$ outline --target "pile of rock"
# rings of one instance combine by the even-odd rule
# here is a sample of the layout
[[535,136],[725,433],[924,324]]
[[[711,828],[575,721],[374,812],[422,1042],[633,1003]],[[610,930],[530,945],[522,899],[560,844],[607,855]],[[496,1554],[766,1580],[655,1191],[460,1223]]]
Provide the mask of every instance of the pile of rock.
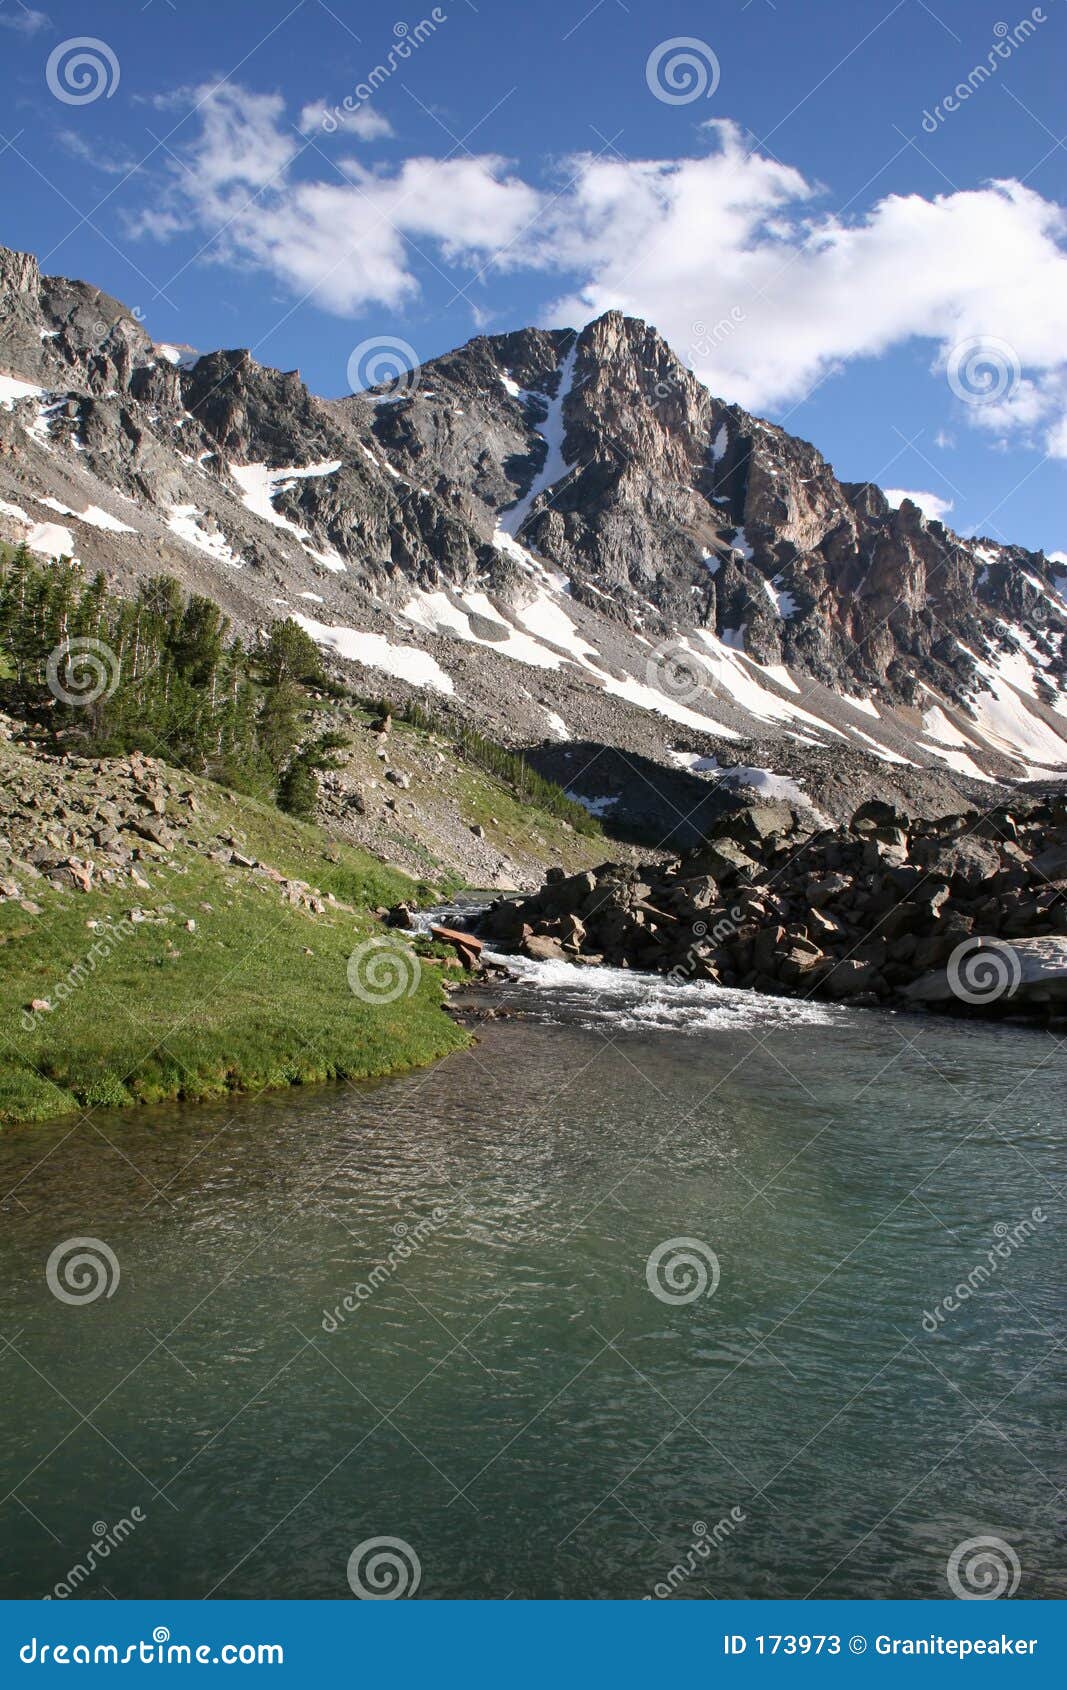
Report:
[[1057,1003],[1067,1010],[1067,797],[926,820],[913,820],[885,802],[870,801],[855,812],[848,827],[806,832],[797,810],[782,802],[750,805],[722,819],[701,848],[672,863],[628,870],[611,863],[567,878],[558,872],[530,899],[493,903],[480,929],[496,947],[538,958],[635,968],[779,995],[811,996],[863,1005],[941,1004],[949,1008],[1053,1014]]
[[[159,760],[136,753],[124,758],[91,759],[73,755],[52,755],[19,736],[19,725],[0,715],[0,903],[15,902],[29,915],[43,913],[35,894],[45,887],[84,893],[116,885],[147,892],[153,888],[148,874],[189,860],[186,853],[195,852],[224,867],[244,871],[279,893],[284,902],[319,916],[329,907],[349,909],[305,880],[287,876],[249,853],[237,833],[219,828],[209,811],[231,800],[222,789],[205,798],[204,786]],[[128,912],[130,920],[146,919],[139,906]]]
[[24,897],[30,885],[39,882],[84,892],[123,881],[145,889],[144,870],[169,858],[194,823],[198,806],[189,782],[155,759],[138,757],[101,760],[71,756],[47,757],[25,743],[17,748],[7,740],[0,755],[0,898]]

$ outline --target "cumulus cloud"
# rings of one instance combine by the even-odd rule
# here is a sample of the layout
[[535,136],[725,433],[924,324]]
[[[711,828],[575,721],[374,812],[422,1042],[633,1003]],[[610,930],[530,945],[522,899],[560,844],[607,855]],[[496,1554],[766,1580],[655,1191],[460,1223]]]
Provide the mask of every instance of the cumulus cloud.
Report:
[[568,257],[576,268],[584,251],[586,278],[555,307],[563,316],[582,320],[611,307],[650,318],[711,388],[756,409],[795,401],[847,360],[876,355],[916,337],[934,342],[933,370],[947,380],[954,372],[957,348],[991,341],[1003,365],[973,391],[964,382],[952,388],[962,419],[998,431],[1048,425],[1067,411],[1062,374],[1067,353],[1067,224],[1063,209],[1013,181],[933,197],[888,195],[851,223],[816,211],[814,188],[793,171],[745,150],[733,125],[718,123],[719,150],[705,158],[649,162],[586,160],[560,217]]
[[919,508],[925,516],[931,519],[942,521],[954,508],[953,501],[945,499],[929,491],[916,491],[900,489],[884,489],[885,496],[892,508],[897,509],[905,499],[909,500]]
[[281,95],[251,93],[231,84],[192,90],[200,128],[172,172],[166,196],[130,226],[162,239],[196,226],[215,234],[209,255],[217,261],[250,262],[278,277],[296,294],[338,314],[354,314],[373,305],[398,307],[418,292],[412,246],[425,239],[450,263],[482,263],[499,242],[516,234],[536,213],[539,193],[508,174],[505,160],[489,156],[448,159],[408,158],[395,170],[373,169],[357,158],[341,158],[330,180],[299,175],[293,166],[304,151],[317,169],[324,162],[287,120]]
[[329,176],[320,152],[301,139],[320,111],[314,102],[291,124],[281,98],[225,86],[197,91],[199,127],[148,226],[156,235],[195,225],[216,234],[211,256],[254,263],[327,310],[353,314],[373,306],[398,307],[416,295],[423,256],[487,273],[524,269],[559,276],[543,320],[578,325],[612,307],[654,323],[711,390],[756,410],[790,404],[848,362],[920,339],[930,344],[931,368],[962,423],[1041,442],[1054,455],[1067,458],[1067,219],[1063,208],[1013,180],[927,197],[889,194],[850,221],[820,209],[821,190],[795,168],[745,147],[740,130],[726,120],[707,124],[705,149],[693,157],[647,161],[585,155],[570,159],[554,188],[530,183],[500,157],[410,158],[390,169],[342,156]]

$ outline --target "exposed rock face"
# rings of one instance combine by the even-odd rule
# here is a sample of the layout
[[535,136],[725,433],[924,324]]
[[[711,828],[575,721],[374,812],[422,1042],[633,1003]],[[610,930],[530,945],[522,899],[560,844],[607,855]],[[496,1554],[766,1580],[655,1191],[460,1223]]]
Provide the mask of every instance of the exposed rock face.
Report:
[[805,831],[794,808],[781,802],[747,807],[719,822],[705,846],[672,863],[629,870],[610,863],[583,874],[553,877],[530,899],[492,904],[481,929],[495,946],[541,960],[552,958],[665,972],[678,979],[863,1005],[935,1005],[959,1012],[1062,1015],[1067,1007],[1067,804],[1063,800],[923,821],[911,819],[881,800],[861,805],[848,828]]
[[843,815],[822,768],[842,756],[905,800],[897,779],[936,770],[945,807],[976,799],[983,776],[1012,779],[1067,766],[1067,580],[1042,553],[960,538],[907,503],[894,512],[877,486],[840,483],[815,448],[707,393],[650,326],[611,312],[578,332],[531,329],[477,340],[425,366],[394,392],[325,400],[240,350],[191,355],[154,344],[131,312],[90,285],[41,275],[31,256],[0,250],[0,539],[69,550],[121,581],[166,571],[221,602],[244,634],[280,613],[300,616],[338,664],[361,665],[364,690],[432,688],[497,738],[534,747],[570,739],[663,763],[678,753],[715,781],[726,768],[800,775],[827,815]]

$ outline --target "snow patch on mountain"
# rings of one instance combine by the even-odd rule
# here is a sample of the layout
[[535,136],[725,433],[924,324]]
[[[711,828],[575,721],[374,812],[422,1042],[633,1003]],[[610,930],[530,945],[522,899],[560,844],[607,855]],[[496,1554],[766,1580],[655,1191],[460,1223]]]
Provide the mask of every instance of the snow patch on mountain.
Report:
[[170,507],[165,524],[176,536],[214,560],[235,569],[243,568],[243,560],[234,552],[222,531],[205,529],[200,523],[201,511],[194,504],[177,504]]
[[796,598],[791,592],[780,588],[781,577],[777,576],[770,580],[763,579],[764,588],[771,603],[778,617],[786,621],[795,616],[799,607]]
[[101,530],[120,533],[133,534],[139,532],[136,528],[124,523],[96,505],[89,505],[84,512],[78,512],[49,496],[36,497],[36,502],[52,510],[58,514],[72,517],[79,521]]
[[867,715],[876,721],[881,719],[879,711],[872,701],[843,693],[839,693],[835,695],[855,709]]
[[343,657],[417,686],[426,687],[451,696],[455,690],[453,681],[430,654],[414,647],[394,645],[380,634],[324,624],[300,613],[294,613],[293,618],[316,643],[329,647]]
[[536,425],[536,431],[546,443],[546,455],[541,470],[536,474],[528,491],[518,502],[500,516],[499,527],[505,535],[516,536],[539,497],[567,474],[569,469],[563,453],[565,426],[563,415],[564,404],[571,390],[578,347],[575,339],[561,366],[555,398],[544,397],[548,413],[543,422]]
[[542,705],[547,723],[555,738],[562,741],[569,741],[572,737],[566,723],[558,713]]
[[265,463],[255,463],[243,466],[230,465],[230,474],[241,489],[241,501],[250,512],[276,527],[284,529],[302,539],[308,538],[307,532],[274,509],[273,498],[287,486],[299,479],[319,477],[334,473],[341,468],[341,460],[303,467],[271,470]]
[[45,390],[38,385],[4,374],[0,374],[0,408],[11,410],[15,403],[27,398],[44,396]]
[[28,549],[38,555],[49,558],[68,557],[77,562],[75,541],[69,529],[63,525],[46,522],[36,522],[21,506],[0,499],[0,513],[9,517],[20,524],[25,531],[21,537]]
[[566,796],[579,805],[590,815],[599,819],[609,815],[618,805],[620,801],[619,795],[606,795],[595,797],[589,797],[577,792],[567,789]]
[[542,595],[516,612],[517,618],[526,630],[541,640],[568,651],[581,662],[588,657],[597,657],[599,652],[580,637],[573,622],[556,602],[547,595]]
[[998,661],[992,663],[963,647],[971,657],[987,689],[974,694],[969,701],[969,708],[978,725],[980,736],[994,749],[1018,763],[1039,765],[1044,768],[1063,768],[1067,761],[1067,742],[1033,710],[1016,685],[1021,681],[1024,692],[1035,698],[1032,669],[1022,675],[1019,664],[1026,661],[1022,654],[999,654]]

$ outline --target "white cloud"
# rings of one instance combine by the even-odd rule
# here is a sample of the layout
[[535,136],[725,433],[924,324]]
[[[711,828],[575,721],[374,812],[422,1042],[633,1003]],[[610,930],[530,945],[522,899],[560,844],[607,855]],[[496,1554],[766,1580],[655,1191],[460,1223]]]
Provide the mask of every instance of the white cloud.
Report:
[[1067,565],[1067,552],[1063,551],[1051,551],[1046,554],[1050,561],[1062,564]]
[[712,389],[755,409],[796,400],[845,361],[878,354],[919,336],[937,343],[935,366],[942,373],[955,346],[975,338],[1006,341],[1026,379],[997,406],[953,401],[963,420],[996,429],[1045,423],[1067,410],[1059,389],[1067,355],[1067,222],[1062,208],[1015,182],[1002,182],[925,199],[917,194],[887,196],[851,223],[813,211],[814,188],[794,171],[745,150],[733,125],[717,123],[719,150],[706,157],[653,163],[590,158],[579,162],[577,180],[556,220],[567,259],[577,268],[584,261],[586,280],[556,305],[561,317],[583,320],[610,307],[651,319]]
[[107,175],[127,176],[137,169],[140,161],[135,154],[111,148],[106,151],[92,146],[75,130],[62,130],[57,133],[56,140],[69,155]]
[[51,27],[51,19],[44,13],[19,3],[13,12],[0,12],[0,27],[29,36]]
[[[500,157],[408,158],[395,168],[370,168],[359,158],[339,158],[332,175],[317,148],[304,151],[279,95],[252,94],[230,84],[196,91],[200,128],[148,222],[148,232],[165,238],[184,226],[219,232],[210,256],[258,265],[325,309],[344,314],[402,305],[418,292],[419,249],[435,248],[434,262],[564,274],[568,288],[542,320],[578,325],[612,307],[653,322],[712,391],[756,410],[788,404],[852,359],[880,355],[917,338],[932,342],[932,366],[959,421],[1007,436],[1039,437],[1053,455],[1067,458],[1067,222],[1063,208],[1012,180],[925,198],[917,194],[886,196],[852,221],[818,210],[819,189],[794,168],[745,148],[739,129],[728,121],[708,123],[709,151],[690,159],[638,160],[584,156],[567,161],[565,178],[555,194],[523,180]],[[953,348],[993,339],[1009,367],[992,403],[967,402],[954,375]],[[316,101],[300,114],[304,128],[321,112]]]
[[909,500],[919,508],[926,517],[934,520],[943,521],[946,515],[954,509],[953,501],[944,499],[932,492],[884,488],[886,498],[892,508],[897,509],[905,499]]
[[[344,131],[366,141],[393,136],[394,130],[388,118],[370,105],[364,105],[345,115]],[[319,99],[302,107],[297,126],[304,135],[312,136],[323,130],[323,121],[332,110],[323,99]],[[331,133],[336,132],[338,126],[335,120]]]
[[[336,176],[327,180],[300,178],[291,170],[302,146],[298,135],[286,120],[282,96],[252,94],[232,84],[190,91],[197,104],[201,129],[173,170],[166,198],[129,224],[131,234],[139,230],[166,240],[182,229],[204,227],[217,235],[209,255],[216,260],[249,261],[281,278],[293,292],[339,314],[354,314],[372,305],[398,306],[419,291],[412,265],[412,242],[433,241],[449,263],[484,262],[499,242],[511,240],[537,212],[539,193],[507,173],[506,161],[492,156],[447,159],[409,158],[394,170],[370,169],[358,158],[339,159]],[[307,154],[314,167],[324,163],[311,148]]]

